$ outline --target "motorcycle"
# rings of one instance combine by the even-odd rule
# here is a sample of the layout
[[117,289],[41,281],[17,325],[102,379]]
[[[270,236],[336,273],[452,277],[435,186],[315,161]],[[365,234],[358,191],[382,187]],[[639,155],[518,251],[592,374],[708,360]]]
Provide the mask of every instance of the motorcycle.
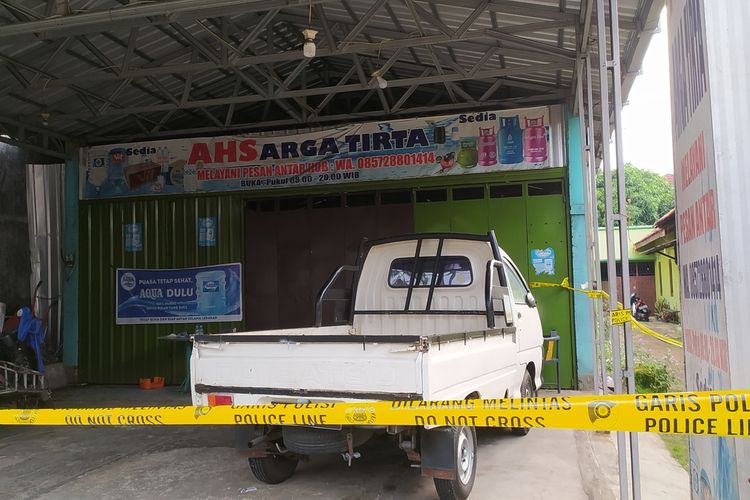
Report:
[[650,310],[648,306],[640,297],[636,292],[632,293],[630,299],[631,309],[631,313],[634,319],[638,321],[644,321],[648,322],[650,315]]

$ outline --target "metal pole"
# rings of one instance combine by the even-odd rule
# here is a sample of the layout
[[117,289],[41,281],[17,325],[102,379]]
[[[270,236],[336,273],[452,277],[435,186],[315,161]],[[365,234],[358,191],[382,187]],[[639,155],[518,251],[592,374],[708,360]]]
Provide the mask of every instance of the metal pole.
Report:
[[[615,133],[619,218],[619,233],[621,254],[623,307],[629,307],[628,301],[630,293],[629,268],[629,248],[627,216],[627,204],[622,139],[622,92],[621,83],[618,0],[610,0],[610,24],[611,44],[613,48],[612,62],[613,82],[614,120]],[[635,393],[632,335],[629,322],[625,322],[623,326],[624,332],[625,358],[625,373],[628,393]],[[640,500],[640,481],[638,433],[629,433],[633,499]]]
[[[591,65],[591,56],[587,54],[586,61],[587,107],[587,135],[590,185],[590,196],[592,200],[592,225],[590,229],[593,233],[592,244],[594,267],[594,279],[599,289],[602,289],[602,284],[600,264],[600,254],[598,234],[598,201],[596,183],[596,155],[593,104],[593,91]],[[602,306],[602,302],[598,302],[595,310],[596,324],[598,332],[600,372],[602,393],[606,393],[607,385],[606,346],[605,329]]]
[[[605,18],[604,0],[597,0],[597,25],[600,81],[601,122],[606,224],[607,260],[610,311],[617,309],[616,260],[614,236],[614,220],[612,206],[612,170],[609,147],[610,134],[609,113],[609,66]],[[620,499],[624,500],[628,498],[628,467],[626,453],[625,433],[617,432],[617,438]],[[610,339],[612,344],[615,393],[622,393],[622,373],[619,335],[612,329]],[[613,54],[619,54],[619,47],[613,47]]]
[[[596,182],[597,173],[596,164],[595,130],[594,125],[592,72],[591,67],[591,57],[588,53],[585,60],[586,72],[587,100],[586,104],[587,120],[587,139],[589,186],[589,196],[591,200],[591,209],[592,217],[590,229],[592,233],[593,271],[593,279],[598,289],[602,289],[602,283],[600,263],[599,230],[598,200]],[[606,331],[603,314],[602,302],[596,302],[595,317],[599,351],[599,375],[601,379],[601,385],[602,393],[606,393],[607,387],[606,342]]]
[[[577,87],[576,91],[578,108],[582,182],[584,186],[584,209],[586,233],[586,256],[591,264],[589,268],[588,277],[589,287],[595,281],[595,268],[599,264],[591,261],[591,251],[593,243],[592,236],[592,207],[590,180],[588,173],[589,161],[587,151],[588,147],[583,88],[584,58],[580,56],[577,60]],[[595,326],[592,330],[592,373],[595,393],[602,393],[601,379],[597,375],[599,354],[598,331],[595,312],[598,304],[595,300],[589,303],[595,305],[590,310],[590,317]]]

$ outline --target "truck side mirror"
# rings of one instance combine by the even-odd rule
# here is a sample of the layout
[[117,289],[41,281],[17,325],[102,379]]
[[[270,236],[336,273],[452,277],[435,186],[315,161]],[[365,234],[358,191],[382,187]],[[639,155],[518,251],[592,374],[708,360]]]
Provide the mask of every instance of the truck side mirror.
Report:
[[527,292],[525,296],[525,300],[527,305],[532,308],[536,308],[537,306],[536,301],[531,292]]

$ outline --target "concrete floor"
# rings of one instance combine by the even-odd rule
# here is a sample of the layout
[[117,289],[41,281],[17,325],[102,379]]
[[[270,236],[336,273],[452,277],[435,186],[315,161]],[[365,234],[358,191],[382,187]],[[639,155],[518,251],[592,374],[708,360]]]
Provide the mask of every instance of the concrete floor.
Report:
[[[339,456],[316,457],[299,466],[294,477],[281,485],[271,486],[259,482],[252,475],[246,461],[233,450],[231,427],[184,427],[0,428],[0,488],[3,498],[88,499],[214,498],[269,499],[436,499],[432,480],[420,476],[418,469],[410,468],[403,454],[387,439],[374,440],[362,449],[363,456],[349,468]],[[581,499],[610,497],[596,492],[602,477],[596,457],[584,450],[588,433],[560,430],[532,430],[528,436],[520,438],[496,429],[480,429],[479,434],[478,471],[472,499]],[[60,407],[108,406],[125,406],[186,403],[186,396],[171,389],[149,392],[128,388],[104,388],[98,387],[57,392],[53,406]]]

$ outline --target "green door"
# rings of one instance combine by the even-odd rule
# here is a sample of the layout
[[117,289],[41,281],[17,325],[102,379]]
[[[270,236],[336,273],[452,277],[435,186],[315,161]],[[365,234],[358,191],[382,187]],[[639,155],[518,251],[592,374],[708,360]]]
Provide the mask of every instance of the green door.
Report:
[[453,187],[451,192],[450,231],[455,232],[479,234],[486,234],[488,229],[488,215],[486,195],[486,186],[482,185],[481,186]]
[[[511,257],[529,282],[560,283],[569,273],[569,243],[566,205],[563,193],[564,182],[561,180],[507,183],[473,187],[433,188],[415,191],[415,232],[459,232],[484,234],[491,229],[495,231],[500,245]],[[571,323],[571,300],[568,292],[559,288],[538,288],[532,290],[538,304],[543,329],[546,336],[553,328],[561,337],[559,352],[561,368],[561,386],[569,388],[575,387],[574,342]],[[550,248],[555,252],[554,265],[537,271],[531,260],[532,249],[543,251]],[[555,382],[554,365],[544,370],[544,377],[550,384]]]
[[451,207],[448,198],[448,189],[444,188],[437,189],[432,189],[416,190],[415,195],[414,215],[415,225],[415,232],[419,233],[432,232],[450,232]]
[[[569,274],[569,240],[563,180],[527,183],[526,203],[528,240],[527,260],[534,250],[545,251],[550,248],[554,253],[554,265],[548,265],[542,269],[537,269],[531,261],[528,265],[528,281],[559,283]],[[561,386],[566,387],[575,387],[574,358],[574,342],[571,325],[571,301],[570,292],[561,288],[546,287],[532,290],[538,305],[543,328],[546,336],[552,329],[556,330],[561,338],[559,348]],[[555,380],[554,366],[548,366],[544,373],[544,379],[551,382]]]
[[524,195],[524,185],[520,183],[489,185],[489,204],[488,208],[489,222],[489,228],[495,231],[499,244],[508,254],[516,264],[527,280],[529,276],[527,271],[529,258],[527,235],[526,201]]

